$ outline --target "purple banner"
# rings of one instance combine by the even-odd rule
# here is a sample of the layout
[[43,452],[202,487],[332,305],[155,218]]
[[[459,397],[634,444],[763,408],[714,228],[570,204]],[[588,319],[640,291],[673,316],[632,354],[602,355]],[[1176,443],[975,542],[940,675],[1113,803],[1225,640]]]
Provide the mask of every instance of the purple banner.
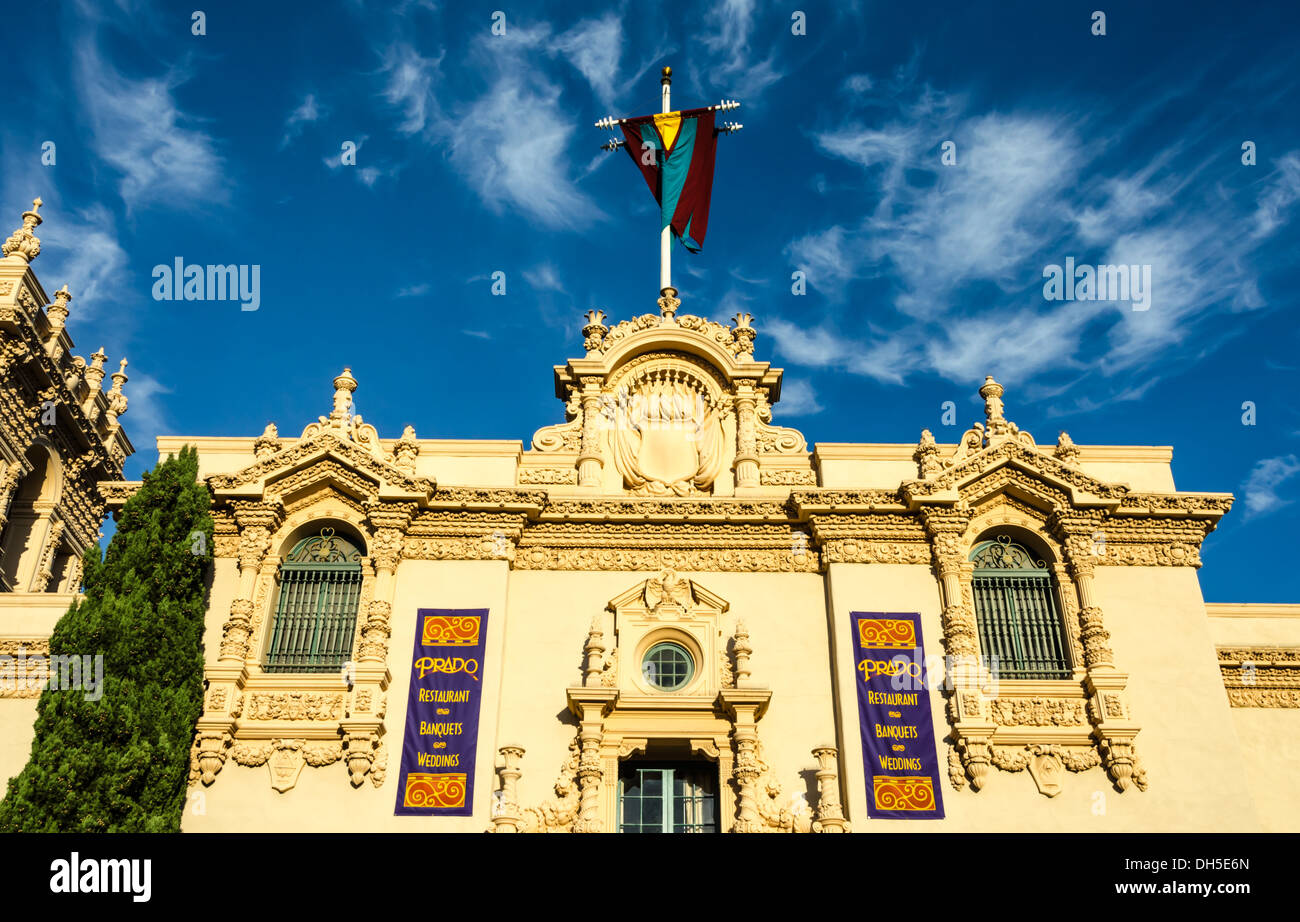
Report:
[[944,815],[919,613],[851,612],[861,733],[868,788],[868,815],[872,818],[903,819],[942,819]]
[[474,769],[476,755],[488,610],[419,609],[411,667],[409,692],[395,815],[422,815],[468,816],[472,814]]

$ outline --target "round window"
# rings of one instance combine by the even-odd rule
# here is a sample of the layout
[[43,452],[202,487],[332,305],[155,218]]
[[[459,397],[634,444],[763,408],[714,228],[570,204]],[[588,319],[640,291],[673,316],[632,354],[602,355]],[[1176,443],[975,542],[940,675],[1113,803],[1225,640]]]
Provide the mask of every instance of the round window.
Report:
[[684,687],[692,678],[694,671],[694,662],[688,651],[678,644],[670,642],[654,644],[647,652],[643,660],[642,669],[644,678],[652,686],[663,691],[673,691]]

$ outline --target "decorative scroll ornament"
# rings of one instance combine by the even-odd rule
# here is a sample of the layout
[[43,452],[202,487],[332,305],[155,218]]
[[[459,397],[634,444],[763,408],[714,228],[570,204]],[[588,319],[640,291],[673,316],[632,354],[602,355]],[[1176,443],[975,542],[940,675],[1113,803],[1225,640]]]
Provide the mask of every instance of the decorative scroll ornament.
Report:
[[1047,568],[1046,562],[1034,556],[1022,546],[1011,541],[1010,536],[1004,534],[978,548],[971,554],[971,560],[977,569],[1042,571]]
[[319,535],[305,538],[299,541],[284,560],[288,563],[359,563],[361,558],[360,551],[347,540],[337,536],[331,526],[322,529]]

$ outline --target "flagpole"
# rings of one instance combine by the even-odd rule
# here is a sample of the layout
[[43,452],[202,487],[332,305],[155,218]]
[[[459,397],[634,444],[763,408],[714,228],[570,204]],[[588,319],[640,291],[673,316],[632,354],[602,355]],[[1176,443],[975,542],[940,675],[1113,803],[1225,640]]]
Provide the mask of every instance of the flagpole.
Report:
[[[661,231],[661,265],[660,278],[661,296],[670,299],[675,298],[676,292],[671,283],[671,225],[665,225]],[[670,112],[671,67],[665,66],[662,71],[661,81],[662,93],[662,113]]]

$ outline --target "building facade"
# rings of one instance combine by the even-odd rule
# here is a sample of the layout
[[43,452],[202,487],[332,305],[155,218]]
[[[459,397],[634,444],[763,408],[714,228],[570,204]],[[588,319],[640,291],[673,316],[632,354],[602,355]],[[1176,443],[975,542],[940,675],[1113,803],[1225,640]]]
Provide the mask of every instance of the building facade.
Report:
[[30,264],[40,254],[41,199],[36,199],[19,226],[0,246],[0,456],[0,772],[6,779],[21,770],[29,754],[36,703],[48,674],[49,636],[81,588],[82,556],[99,542],[107,505],[98,485],[121,480],[124,460],[134,451],[118,419],[127,410],[125,358],[110,376],[111,388],[103,390],[106,356],[101,347],[87,359],[72,354],[74,345],[67,328],[73,297],[66,284],[50,300]]
[[[1006,416],[1003,386],[989,377],[979,389],[985,416],[950,445],[922,430],[917,444],[807,443],[799,431],[774,423],[783,372],[756,357],[753,318],[741,313],[730,326],[682,313],[670,289],[653,312],[607,326],[601,311],[588,313],[583,355],[553,369],[564,419],[520,441],[384,437],[351,411],[357,381],[346,368],[334,380],[330,412],[283,437],[273,424],[256,437],[160,437],[159,457],[196,444],[216,523],[205,641],[205,704],[195,735],[184,830],[510,832],[1260,831],[1300,828],[1300,785],[1288,767],[1300,753],[1300,605],[1205,605],[1197,578],[1202,541],[1233,504],[1230,494],[1177,491],[1168,447],[1077,446],[1066,434],[1043,446]],[[102,500],[119,507],[137,485],[120,480],[120,463],[99,473]],[[7,735],[30,739],[30,715],[1,711]],[[867,686],[874,667],[904,681],[879,694]]]

